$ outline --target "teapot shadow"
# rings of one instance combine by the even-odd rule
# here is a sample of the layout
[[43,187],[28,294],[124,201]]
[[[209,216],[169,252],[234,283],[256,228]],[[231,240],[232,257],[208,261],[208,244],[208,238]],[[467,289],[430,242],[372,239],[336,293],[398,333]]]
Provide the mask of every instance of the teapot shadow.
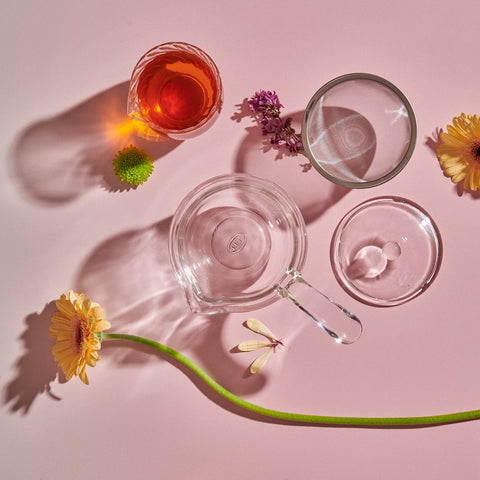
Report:
[[[112,326],[111,331],[117,333],[126,333],[154,339],[191,357],[219,383],[236,394],[250,393],[263,387],[267,380],[264,375],[257,375],[251,378],[243,379],[246,366],[239,364],[223,345],[222,332],[228,317],[224,314],[202,316],[191,313],[187,306],[183,292],[170,265],[168,249],[168,237],[171,217],[152,225],[124,232],[109,238],[96,247],[86,259],[77,274],[76,288],[102,305]],[[157,363],[159,354],[139,345],[117,340],[106,341],[102,345],[103,356],[115,365]]]
[[[245,128],[246,134],[237,150],[235,160],[235,172],[246,173],[269,179],[286,190],[290,195],[299,208],[307,224],[313,222],[348,193],[350,189],[333,183],[326,179],[312,168],[307,158],[302,154],[294,155],[281,146],[272,145],[266,136],[262,135],[261,127],[254,125]],[[296,132],[300,132],[300,128],[303,115],[303,111],[297,111],[288,115],[292,120],[292,124]],[[232,116],[233,120],[238,121],[247,116],[245,103],[238,106],[241,111]]]
[[88,99],[65,112],[32,124],[19,134],[12,148],[10,159],[12,176],[16,178],[22,190],[34,200],[50,204],[60,204],[71,201],[80,196],[90,189],[100,186],[107,191],[114,192],[136,188],[122,182],[114,173],[112,162],[117,152],[124,147],[133,144],[144,151],[156,161],[178,146],[180,142],[139,130],[138,123],[129,118],[126,113],[129,82],[123,82],[104,91]]
[[44,393],[56,400],[60,400],[51,390],[51,384],[59,374],[60,382],[66,381],[53,358],[52,351],[54,340],[49,334],[49,327],[51,316],[56,310],[55,302],[51,300],[40,313],[32,313],[25,318],[26,327],[20,338],[23,343],[24,351],[22,355],[15,363],[16,373],[15,378],[10,381],[4,389],[4,404],[10,404],[10,411],[14,413],[19,412],[24,415],[28,413],[36,397]]

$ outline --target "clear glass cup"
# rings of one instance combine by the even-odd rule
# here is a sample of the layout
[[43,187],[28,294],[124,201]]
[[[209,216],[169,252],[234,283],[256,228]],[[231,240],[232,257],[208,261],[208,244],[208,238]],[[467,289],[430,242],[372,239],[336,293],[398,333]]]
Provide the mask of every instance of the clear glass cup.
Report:
[[323,86],[314,94],[306,108],[302,123],[302,140],[306,155],[315,169],[332,182],[350,188],[367,188],[382,184],[397,175],[407,164],[414,150],[417,130],[414,112],[407,98],[395,85],[381,77],[365,73],[352,73],[335,78]]
[[175,212],[170,230],[169,243],[170,256],[175,273],[185,292],[187,303],[193,312],[203,314],[250,311],[268,305],[281,298],[289,299],[320,326],[338,343],[352,343],[361,335],[362,327],[357,317],[314,288],[302,277],[301,270],[306,259],[307,239],[304,220],[298,208],[285,191],[273,182],[246,174],[230,174],[213,178],[200,185],[187,195]]
[[217,118],[221,110],[223,98],[223,89],[219,71],[213,60],[198,47],[183,42],[172,42],[156,46],[143,55],[133,70],[130,82],[127,109],[127,114],[132,118],[140,121],[159,134],[175,140],[182,140],[198,135],[208,129]]

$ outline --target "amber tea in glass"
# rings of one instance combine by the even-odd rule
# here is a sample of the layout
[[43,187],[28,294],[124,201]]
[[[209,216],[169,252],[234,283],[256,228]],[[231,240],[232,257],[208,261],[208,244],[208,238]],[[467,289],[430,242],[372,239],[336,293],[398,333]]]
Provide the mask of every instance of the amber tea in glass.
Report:
[[181,139],[201,133],[212,124],[220,111],[223,94],[221,81],[217,67],[208,55],[197,47],[184,43],[167,43],[154,48],[145,54],[138,63],[133,72],[129,90],[128,113],[130,117],[141,120],[154,130],[172,138]]

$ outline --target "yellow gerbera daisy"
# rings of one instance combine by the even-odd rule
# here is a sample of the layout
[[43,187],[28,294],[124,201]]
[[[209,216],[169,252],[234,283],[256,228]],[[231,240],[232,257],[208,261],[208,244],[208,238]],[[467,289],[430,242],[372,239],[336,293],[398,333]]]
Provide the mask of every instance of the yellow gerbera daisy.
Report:
[[446,175],[450,176],[453,182],[457,183],[463,181],[464,188],[474,191],[480,188],[480,115],[466,115],[463,113],[458,117],[453,118],[452,125],[447,125],[447,132],[441,132],[440,137],[443,143],[438,146],[437,153],[440,163]]
[[49,332],[56,342],[52,349],[54,357],[59,364],[68,380],[74,375],[79,377],[85,384],[89,383],[86,373],[86,365],[94,367],[100,358],[97,352],[101,347],[101,343],[98,334],[104,330],[109,329],[111,325],[105,318],[104,310],[99,304],[85,298],[85,295],[69,291],[66,295],[64,294],[56,301],[57,311],[52,316]]

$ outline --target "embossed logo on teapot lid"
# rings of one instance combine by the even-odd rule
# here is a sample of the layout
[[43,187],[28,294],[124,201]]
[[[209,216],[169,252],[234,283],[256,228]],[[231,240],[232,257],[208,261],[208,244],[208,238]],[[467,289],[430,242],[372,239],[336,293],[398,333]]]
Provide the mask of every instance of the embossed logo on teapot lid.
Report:
[[239,253],[244,248],[247,242],[247,236],[243,233],[237,233],[237,234],[233,236],[230,240],[227,245],[227,249],[229,253],[234,253],[232,254]]

